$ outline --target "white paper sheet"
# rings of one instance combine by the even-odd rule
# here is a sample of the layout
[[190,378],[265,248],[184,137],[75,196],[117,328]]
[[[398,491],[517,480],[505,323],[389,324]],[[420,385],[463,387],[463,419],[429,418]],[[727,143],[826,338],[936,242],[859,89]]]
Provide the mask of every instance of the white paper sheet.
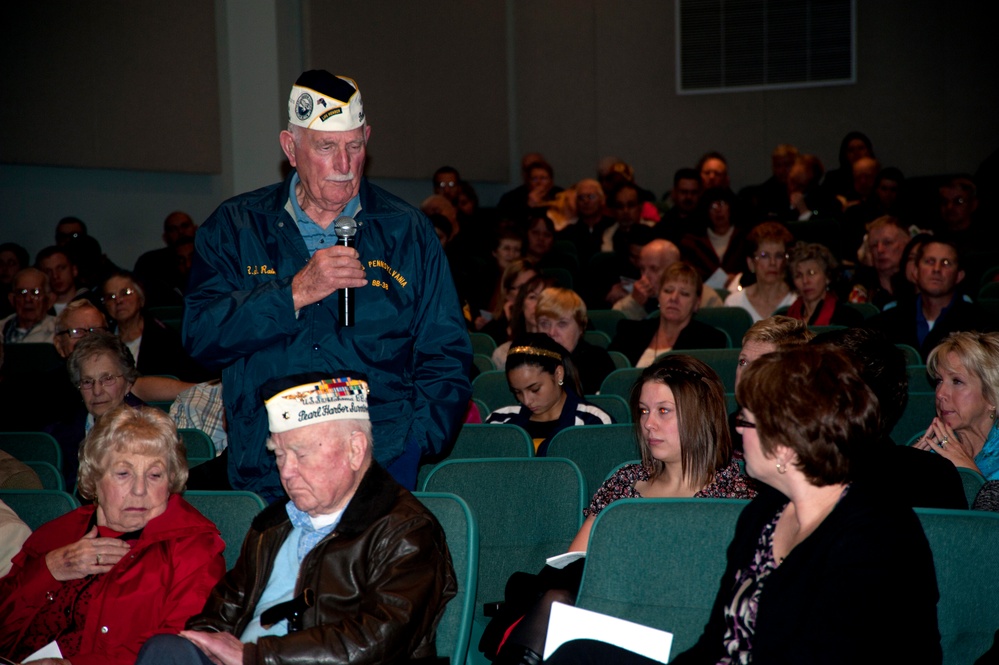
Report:
[[46,658],[63,658],[63,655],[56,641],[52,641],[27,657],[22,660],[22,663],[27,663],[32,661],[39,660]]
[[547,660],[557,648],[566,642],[578,639],[586,639],[597,640],[621,647],[665,664],[669,659],[673,637],[671,633],[638,624],[622,619],[556,602],[552,604],[546,642],[543,657]]
[[547,565],[557,569],[562,569],[569,564],[586,556],[585,551],[576,551],[574,552],[568,552],[557,556],[549,557],[546,561]]

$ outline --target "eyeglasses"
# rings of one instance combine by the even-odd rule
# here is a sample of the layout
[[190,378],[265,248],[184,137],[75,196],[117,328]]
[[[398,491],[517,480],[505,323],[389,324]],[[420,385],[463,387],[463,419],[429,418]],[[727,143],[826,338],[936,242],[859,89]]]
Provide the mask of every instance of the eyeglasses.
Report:
[[98,332],[108,332],[108,327],[98,326],[100,327],[84,328],[75,328],[56,332],[56,336],[66,335],[73,339],[80,339],[86,336],[86,335]]
[[756,424],[749,421],[741,416],[737,416],[734,420],[735,428],[756,429]]
[[106,294],[101,298],[101,302],[106,304],[109,301],[116,301],[116,300],[131,296],[137,293],[135,289],[129,287],[122,289],[116,293]]
[[74,232],[70,233],[64,232],[57,232],[56,236],[57,238],[57,242],[62,244],[69,243],[67,242],[80,238],[85,234],[78,232]]
[[956,262],[946,258],[940,259],[933,257],[924,257],[921,262],[925,266],[932,268],[938,266],[942,269],[953,267],[956,267]]
[[760,261],[769,261],[771,260],[778,263],[788,260],[788,253],[770,253],[763,251],[751,255],[753,259]]
[[438,187],[443,189],[446,188],[453,188],[457,186],[457,182],[453,181],[438,181]]
[[105,388],[113,386],[122,375],[112,375],[108,374],[103,376],[98,379],[82,379],[78,385],[78,389],[82,391],[92,391],[97,381]]
[[37,299],[41,298],[43,291],[39,289],[35,288],[36,289],[20,289],[14,291],[15,295],[20,297],[24,299],[32,298]]

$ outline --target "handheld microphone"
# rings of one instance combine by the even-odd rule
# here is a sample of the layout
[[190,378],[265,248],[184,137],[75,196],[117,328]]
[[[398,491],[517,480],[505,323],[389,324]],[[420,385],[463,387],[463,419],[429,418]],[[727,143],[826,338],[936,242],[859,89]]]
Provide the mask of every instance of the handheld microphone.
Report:
[[[334,223],[334,229],[338,239],[338,244],[347,247],[354,247],[358,224],[354,218],[347,216],[339,216]],[[339,318],[342,326],[349,327],[354,326],[354,299],[353,288],[338,289],[339,299]]]

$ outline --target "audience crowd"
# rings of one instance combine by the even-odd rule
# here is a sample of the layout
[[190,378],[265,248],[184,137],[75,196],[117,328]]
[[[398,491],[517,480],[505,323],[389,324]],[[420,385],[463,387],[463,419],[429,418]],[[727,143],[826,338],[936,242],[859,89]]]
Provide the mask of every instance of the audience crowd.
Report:
[[[621,159],[604,159],[591,178],[560,184],[557,169],[540,153],[527,153],[520,164],[523,181],[490,208],[482,205],[459,165],[440,167],[421,206],[442,247],[416,247],[412,271],[445,257],[458,299],[439,300],[448,312],[420,311],[411,326],[426,326],[413,372],[442,360],[454,371],[467,367],[464,348],[432,348],[446,321],[496,349],[478,359],[462,382],[489,368],[503,369],[515,404],[478,415],[486,423],[518,424],[532,438],[539,457],[562,429],[613,423],[612,417],[590,399],[617,367],[643,368],[630,404],[641,460],[610,476],[585,509],[585,522],[570,549],[583,551],[600,510],[620,497],[760,497],[740,523],[726,573],[756,595],[722,592],[703,638],[682,662],[730,662],[755,651],[778,660],[787,655],[781,632],[768,622],[782,595],[760,591],[766,578],[785,595],[780,617],[815,609],[800,589],[814,587],[816,570],[840,571],[817,547],[844,548],[860,558],[874,545],[915,552],[906,579],[872,576],[886,594],[919,609],[919,640],[907,643],[914,657],[939,662],[930,555],[911,507],[967,508],[958,469],[976,470],[987,482],[970,508],[999,511],[999,254],[995,221],[980,214],[979,201],[995,199],[967,173],[906,177],[898,167],[881,164],[870,139],[860,131],[843,138],[835,168],[827,172],[816,156],[787,143],[771,153],[772,176],[760,184],[739,183],[722,152],[707,152],[691,166],[678,169],[662,196]],[[68,595],[58,607],[34,606],[36,576],[71,580],[85,602],[96,605],[107,584],[90,579],[154,538],[169,559],[187,540],[199,539],[197,598],[137,620],[180,630],[213,591],[199,620],[208,628],[238,635],[246,625],[230,621],[229,597],[251,577],[214,584],[220,578],[219,545],[179,494],[187,489],[228,489],[253,476],[255,459],[266,457],[273,501],[283,486],[294,528],[328,533],[328,525],[311,522],[295,479],[309,468],[296,456],[292,434],[268,438],[268,450],[277,449],[277,463],[263,450],[247,455],[240,439],[230,461],[226,432],[286,431],[254,386],[218,381],[229,367],[246,367],[259,351],[246,328],[231,328],[231,312],[195,296],[201,321],[183,320],[186,296],[209,289],[229,297],[244,276],[231,274],[231,285],[208,273],[198,233],[218,238],[182,211],[171,211],[162,223],[164,246],[139,255],[133,266],[116,266],[75,216],[57,221],[53,244],[33,256],[13,238],[0,244],[0,399],[3,431],[49,431],[60,445],[66,488],[102,505],[82,508],[29,540],[22,554],[3,552],[0,606],[11,624],[0,632],[1,653],[19,660],[58,634],[90,639],[91,615],[74,617]],[[423,513],[395,495],[400,491],[379,463],[404,484],[424,461],[454,445],[449,441],[396,441],[403,457],[379,460],[387,428],[382,390],[430,404],[413,407],[407,420],[433,422],[421,436],[444,438],[451,434],[450,414],[428,419],[425,410],[441,403],[448,390],[438,380],[409,383],[411,369],[392,368],[365,353],[359,341],[354,360],[372,379],[375,441],[367,424],[360,443],[355,432],[337,429],[351,470],[349,495],[391,496],[392,511]],[[551,601],[573,602],[575,594],[560,588],[540,590],[538,602],[518,609],[525,620],[505,649],[491,645],[496,662],[537,662]],[[218,457],[189,471],[161,416],[143,416],[159,405],[182,427],[204,422]],[[892,440],[916,380],[936,393],[924,432],[912,441]],[[701,361],[675,353],[696,349],[741,349],[728,409],[723,379]],[[873,500],[867,482],[891,468],[901,480],[892,491],[900,505],[865,513]],[[372,281],[364,288],[411,289],[394,267],[361,255]],[[108,512],[130,496],[152,492],[152,510],[127,525]],[[439,574],[431,619],[454,592],[446,546],[432,559]],[[705,313],[719,307],[744,310],[746,336],[734,340]],[[284,149],[308,185],[304,123],[288,134]],[[398,654],[422,658],[430,655],[433,627],[422,626],[421,640],[397,644]],[[266,540],[276,523],[289,530],[284,510],[266,512],[250,536]],[[142,644],[133,634],[117,645],[108,662],[130,662]],[[397,518],[350,508],[350,527],[366,534],[369,521]],[[225,641],[187,637],[216,662],[224,662]],[[115,444],[116,430],[135,426],[154,444]],[[186,536],[158,535],[165,522],[183,519],[199,527]],[[112,471],[124,464],[144,464],[127,489]],[[229,348],[225,360],[193,337],[211,329],[217,348]],[[846,536],[832,529],[859,514],[864,529]],[[166,514],[134,541],[110,540]],[[318,299],[295,305],[295,316],[313,316]],[[260,320],[276,349],[278,323]],[[859,641],[861,619],[839,624]],[[558,662],[590,662],[574,652],[562,652]],[[400,341],[405,331],[386,331],[378,343]],[[51,630],[32,632],[26,622],[46,620]],[[436,527],[424,528],[418,537],[436,543]],[[226,274],[222,247],[211,270]],[[384,191],[361,193],[389,207]],[[322,345],[288,347],[303,356]],[[303,566],[303,554],[276,552]],[[794,645],[808,663],[806,638]],[[268,379],[281,377],[281,369],[267,364]],[[779,568],[792,549],[802,547],[787,567]],[[762,618],[753,642],[756,603]],[[81,549],[93,562],[73,563]],[[853,414],[840,429],[832,421]]]

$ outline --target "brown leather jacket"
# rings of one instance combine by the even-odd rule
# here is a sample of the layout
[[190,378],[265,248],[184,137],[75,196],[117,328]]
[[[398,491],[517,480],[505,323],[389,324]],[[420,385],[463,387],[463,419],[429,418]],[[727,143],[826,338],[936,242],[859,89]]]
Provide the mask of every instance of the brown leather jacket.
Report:
[[[295,594],[311,589],[316,599],[301,615],[302,630],[279,637],[263,637],[244,648],[244,663],[276,665],[284,663],[347,664],[401,663],[436,657],[435,632],[447,602],[456,594],[456,582],[443,530],[429,511],[381,467],[373,462],[335,530],[315,547],[302,561]],[[225,632],[239,636],[253,617],[254,609],[269,578],[275,555],[293,527],[284,508],[286,501],[273,504],[256,517],[244,541],[238,563],[214,588],[201,613],[187,621],[188,629]]]

